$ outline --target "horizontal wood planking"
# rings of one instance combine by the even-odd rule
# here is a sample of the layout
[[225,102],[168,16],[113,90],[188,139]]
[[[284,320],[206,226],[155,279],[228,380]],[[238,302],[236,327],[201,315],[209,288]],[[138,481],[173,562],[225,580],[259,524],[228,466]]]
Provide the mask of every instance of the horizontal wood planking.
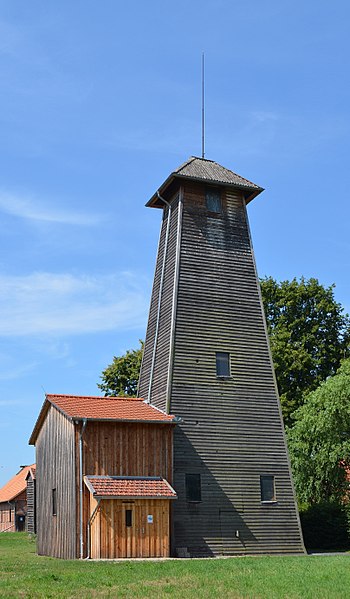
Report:
[[[76,557],[75,535],[76,527],[76,507],[75,503],[76,491],[75,469],[74,424],[51,405],[36,442],[36,466],[37,520],[37,547],[39,555],[48,555],[62,558],[71,559]],[[56,489],[57,503],[57,515],[52,514],[52,489]]]
[[30,475],[27,480],[27,508],[26,525],[26,529],[28,533],[32,534],[36,534],[36,516],[35,509],[36,511],[35,493],[35,489],[36,483],[34,478]]
[[139,396],[147,399],[151,374],[152,360],[157,318],[161,275],[164,252],[166,250],[166,261],[161,298],[161,305],[159,319],[159,331],[156,349],[154,368],[154,374],[151,389],[152,404],[165,411],[166,407],[166,396],[170,343],[170,333],[172,310],[172,303],[175,267],[176,245],[178,214],[178,193],[170,201],[171,207],[170,226],[167,247],[165,247],[167,221],[169,217],[169,209],[165,208],[163,216],[153,288],[152,292],[150,310],[142,364],[140,375]]
[[[106,499],[101,501],[99,508],[92,522],[91,531],[91,558],[98,559],[149,557],[169,557],[169,500],[159,499],[154,500],[146,499],[130,501],[126,500]],[[126,527],[125,510],[132,510],[132,526]],[[92,515],[97,503],[95,499],[90,494],[90,514]],[[148,522],[148,515],[152,515],[153,523]]]
[[[222,192],[222,214],[208,214],[205,204],[205,188],[203,184],[186,182],[184,189],[184,209],[183,213],[173,375],[170,411],[184,420],[174,433],[174,485],[179,497],[174,508],[174,547],[189,549],[190,555],[207,555],[225,553],[303,552],[303,546],[291,480],[287,453],[260,298],[242,192],[227,189]],[[185,473],[200,473],[202,482],[202,502],[195,504],[187,503],[185,496]],[[275,475],[278,502],[270,505],[262,504],[260,499],[260,473]],[[231,361],[231,378],[224,380],[216,378],[215,351],[229,352]],[[170,291],[164,298],[164,312],[170,312]],[[159,392],[155,404],[164,408]],[[175,261],[175,254],[169,254],[167,261]],[[147,385],[147,375],[142,385]]]

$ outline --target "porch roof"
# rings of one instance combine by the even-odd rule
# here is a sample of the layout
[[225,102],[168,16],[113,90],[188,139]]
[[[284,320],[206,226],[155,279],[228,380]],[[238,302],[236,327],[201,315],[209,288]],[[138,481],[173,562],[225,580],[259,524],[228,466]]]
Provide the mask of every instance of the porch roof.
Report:
[[96,499],[176,499],[177,495],[175,491],[165,479],[160,477],[145,477],[131,476],[127,477],[113,476],[88,476],[84,477],[85,484]]

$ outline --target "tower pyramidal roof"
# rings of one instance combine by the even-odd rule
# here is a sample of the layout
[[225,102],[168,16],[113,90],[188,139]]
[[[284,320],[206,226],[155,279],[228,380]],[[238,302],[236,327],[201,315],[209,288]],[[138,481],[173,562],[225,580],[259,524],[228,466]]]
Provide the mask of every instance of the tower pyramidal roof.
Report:
[[201,181],[219,186],[234,187],[245,190],[246,203],[250,202],[256,196],[263,191],[263,188],[241,176],[226,168],[214,161],[202,158],[191,156],[188,160],[175,169],[146,204],[149,207],[159,207],[163,208],[164,204],[158,199],[158,193],[165,194],[176,179],[181,179]]

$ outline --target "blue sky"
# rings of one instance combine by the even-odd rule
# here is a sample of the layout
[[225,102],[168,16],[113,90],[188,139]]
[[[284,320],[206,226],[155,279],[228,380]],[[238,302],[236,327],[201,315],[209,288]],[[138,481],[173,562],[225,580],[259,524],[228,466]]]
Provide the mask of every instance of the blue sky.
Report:
[[336,283],[335,297],[350,311],[349,166],[349,5],[347,1],[282,0],[154,1],[85,0],[25,3],[18,0],[2,0],[0,10],[0,486],[20,467],[35,460],[28,440],[44,398],[44,390],[49,393],[96,394],[100,373],[115,356],[134,346],[144,337],[161,215],[159,211],[144,208],[144,204],[172,170],[192,155],[200,155],[201,53],[206,53],[206,155],[267,189],[248,208],[259,273],[281,279],[316,276],[324,284]]

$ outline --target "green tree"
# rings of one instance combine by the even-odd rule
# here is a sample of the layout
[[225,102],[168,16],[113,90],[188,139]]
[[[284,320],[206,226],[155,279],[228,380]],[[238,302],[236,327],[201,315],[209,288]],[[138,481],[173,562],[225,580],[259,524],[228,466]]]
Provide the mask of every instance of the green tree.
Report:
[[143,343],[140,339],[140,348],[133,350],[129,350],[123,355],[118,357],[114,356],[112,363],[103,371],[101,376],[102,382],[97,385],[103,391],[105,396],[128,396],[135,397],[137,393],[137,389],[141,364],[143,348]]
[[277,282],[270,276],[260,281],[272,354],[280,396],[284,421],[287,426],[293,425],[292,413],[302,404],[304,395],[316,389],[326,378],[336,373],[342,359],[349,356],[350,324],[349,316],[343,313],[343,307],[335,301],[333,290],[335,285],[324,287],[314,278]]
[[291,460],[295,486],[299,501],[311,506],[323,502],[333,502],[342,503],[349,490],[348,474],[350,466],[350,358],[343,362],[336,375],[324,382],[314,391],[307,396],[304,404],[297,410],[295,424],[288,432],[288,444]]

